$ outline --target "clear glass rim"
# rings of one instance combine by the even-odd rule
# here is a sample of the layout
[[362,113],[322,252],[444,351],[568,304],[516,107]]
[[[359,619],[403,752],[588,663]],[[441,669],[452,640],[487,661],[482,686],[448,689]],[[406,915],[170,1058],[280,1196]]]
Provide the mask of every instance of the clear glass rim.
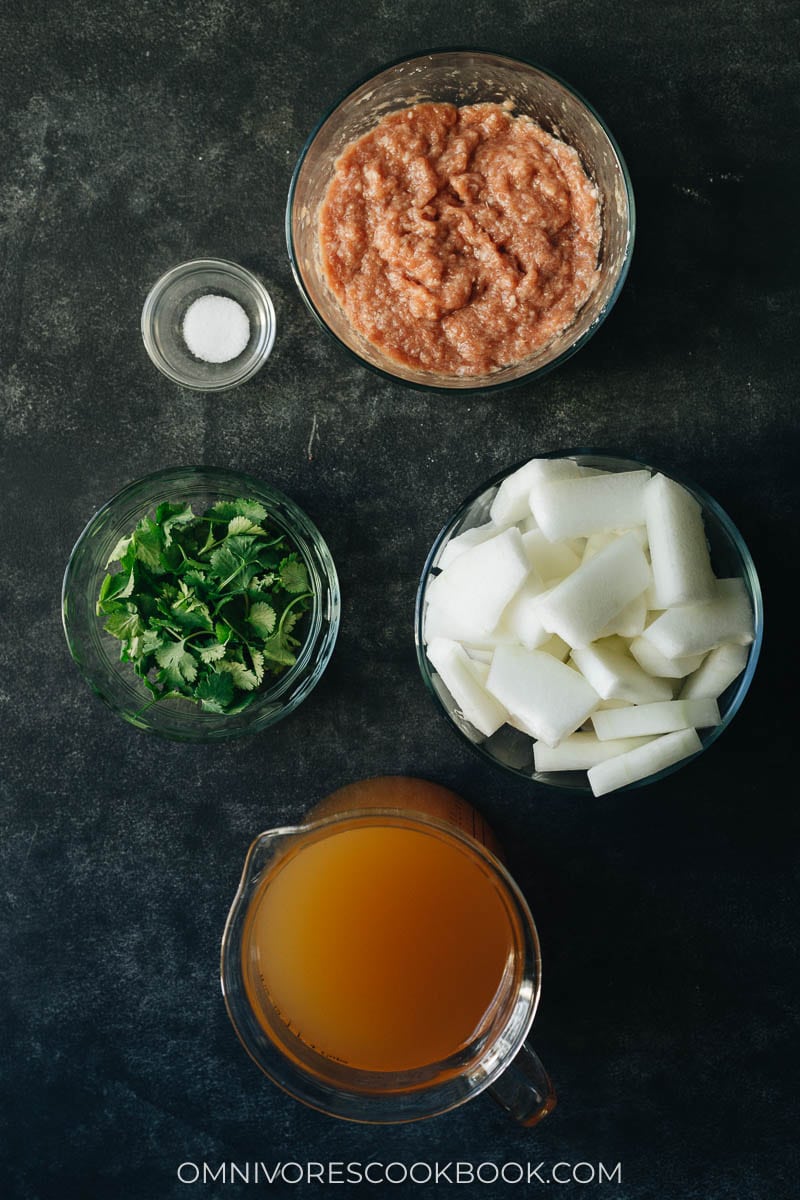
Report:
[[[149,357],[162,374],[172,381],[193,391],[206,392],[227,391],[249,380],[260,370],[273,349],[276,333],[276,318],[271,296],[260,279],[247,269],[230,260],[214,258],[201,258],[187,261],[169,269],[154,284],[144,302],[140,322],[142,338]],[[191,275],[211,270],[232,276],[249,288],[266,313],[267,318],[258,341],[251,354],[238,369],[227,376],[221,370],[219,378],[205,381],[191,380],[176,370],[160,351],[153,337],[152,329],[155,311],[160,300],[176,282]]]
[[[332,656],[339,630],[341,602],[338,574],[329,548],[315,524],[298,504],[278,489],[248,474],[227,468],[202,465],[165,468],[127,483],[99,508],[87,522],[71,550],[63,575],[61,591],[61,619],[68,650],[83,679],[106,706],[136,728],[169,740],[211,742],[254,734],[270,727],[292,713],[307,697],[319,681]],[[182,479],[208,480],[210,492],[216,490],[213,480],[226,479],[232,491],[244,490],[274,501],[286,509],[291,518],[295,537],[298,531],[312,546],[319,559],[319,570],[328,600],[330,620],[321,612],[319,590],[314,588],[314,621],[295,664],[285,672],[239,717],[235,714],[217,728],[204,728],[201,711],[187,701],[185,716],[180,729],[164,729],[133,712],[95,678],[84,662],[74,641],[69,602],[78,562],[92,536],[127,498],[162,484],[174,486],[177,494]],[[279,711],[265,712],[269,705],[280,703],[283,695],[291,692],[296,683],[297,687]],[[147,709],[149,715],[157,718],[158,702]],[[160,501],[156,492],[147,507],[156,507]],[[130,664],[119,664],[120,671]]]
[[[260,1070],[290,1096],[328,1115],[364,1124],[404,1123],[430,1118],[459,1106],[490,1087],[507,1068],[529,1034],[541,999],[542,975],[541,950],[537,929],[525,897],[505,865],[487,847],[457,827],[428,814],[396,809],[376,808],[339,813],[309,822],[267,830],[255,838],[248,849],[240,881],[225,924],[220,951],[220,983],[225,1006],[238,1039]],[[360,824],[392,824],[417,828],[421,825],[460,844],[476,855],[501,883],[520,923],[525,959],[523,981],[530,986],[521,995],[526,1006],[524,1020],[514,1021],[513,1040],[500,1052],[496,1049],[503,1036],[500,1031],[486,1052],[486,1069],[477,1077],[464,1072],[421,1086],[414,1086],[413,1073],[351,1071],[354,1087],[333,1086],[311,1076],[284,1054],[263,1031],[258,1050],[252,1045],[247,1031],[260,1028],[247,999],[241,979],[242,936],[249,903],[267,866],[254,864],[260,853],[276,840],[314,834],[354,822]],[[387,1090],[365,1093],[365,1083]]]
[[[285,236],[292,274],[305,305],[320,328],[356,362],[386,380],[423,392],[477,396],[506,390],[544,377],[577,353],[598,330],[614,307],[628,275],[636,234],[636,209],[630,173],[618,144],[607,124],[591,103],[575,88],[558,74],[531,61],[485,47],[458,45],[449,47],[437,47],[395,59],[361,77],[338,96],[318,121],[304,143],[291,177],[285,214]],[[592,323],[578,339],[551,361],[513,379],[471,386],[467,383],[446,384],[406,379],[363,358],[342,340],[329,326],[308,293],[304,282],[295,250],[292,228],[292,216],[297,183],[308,153],[320,130],[354,92],[372,80],[397,66],[447,54],[483,55],[529,68],[555,81],[575,98],[594,118],[608,139],[619,166],[627,201],[628,217],[628,237],[617,280],[607,301]]]
[[702,744],[701,750],[658,772],[617,789],[610,796],[655,783],[679,770],[698,757],[723,734],[740,708],[754,676],[763,640],[764,628],[763,597],[755,565],[746,542],[731,518],[713,497],[678,471],[664,469],[615,449],[580,447],[539,453],[529,456],[498,472],[470,493],[440,529],[427,556],[420,578],[415,599],[414,632],[417,662],[424,683],[438,710],[454,733],[483,761],[533,785],[581,796],[592,795],[588,781],[580,787],[571,782],[537,778],[536,773],[513,767],[498,760],[479,743],[471,741],[452,719],[435,688],[422,634],[425,596],[431,569],[441,549],[468,509],[484,495],[533,458],[588,458],[615,461],[629,468],[645,468],[673,479],[687,489],[705,509],[709,510],[724,530],[742,563],[743,575],[753,605],[755,637],[749,648],[748,660],[720,723],[711,729],[697,732]]

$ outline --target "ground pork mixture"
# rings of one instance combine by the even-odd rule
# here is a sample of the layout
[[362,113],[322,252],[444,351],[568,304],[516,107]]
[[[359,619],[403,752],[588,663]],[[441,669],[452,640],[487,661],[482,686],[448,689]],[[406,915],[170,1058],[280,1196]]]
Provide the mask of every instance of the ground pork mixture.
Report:
[[478,376],[520,361],[545,346],[571,323],[595,286],[601,233],[599,198],[574,149],[548,134],[527,116],[513,116],[498,103],[463,106],[425,102],[388,115],[369,133],[347,147],[339,159],[320,213],[321,253],[327,280],[354,328],[393,360],[428,371],[459,376]]

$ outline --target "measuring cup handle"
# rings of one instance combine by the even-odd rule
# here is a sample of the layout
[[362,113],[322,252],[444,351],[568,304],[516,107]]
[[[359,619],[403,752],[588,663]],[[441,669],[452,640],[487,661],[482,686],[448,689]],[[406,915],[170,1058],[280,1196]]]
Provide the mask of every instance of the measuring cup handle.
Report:
[[521,1048],[509,1066],[487,1091],[520,1125],[532,1127],[553,1110],[557,1102],[555,1090],[549,1077],[538,1057],[526,1043]]

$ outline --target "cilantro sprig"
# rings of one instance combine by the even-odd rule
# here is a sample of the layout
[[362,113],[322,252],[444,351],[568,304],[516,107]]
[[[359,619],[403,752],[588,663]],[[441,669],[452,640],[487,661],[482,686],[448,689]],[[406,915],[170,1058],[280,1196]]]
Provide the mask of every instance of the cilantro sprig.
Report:
[[251,704],[261,686],[293,665],[303,638],[296,636],[312,597],[306,564],[285,533],[268,522],[268,512],[256,499],[221,500],[198,516],[189,503],[161,503],[152,517],[146,515],[131,533],[120,539],[109,558],[95,608],[107,633],[120,640],[120,661],[130,663],[156,700],[180,696],[213,713],[236,714]]

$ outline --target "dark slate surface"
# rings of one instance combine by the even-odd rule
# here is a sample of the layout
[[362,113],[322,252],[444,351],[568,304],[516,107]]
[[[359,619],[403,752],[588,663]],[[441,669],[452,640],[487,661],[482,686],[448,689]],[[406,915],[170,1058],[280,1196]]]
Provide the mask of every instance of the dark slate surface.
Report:
[[[151,1200],[196,1194],[338,1195],[351,1187],[180,1184],[179,1163],[367,1161],[623,1165],[621,1184],[562,1186],[567,1194],[694,1200],[789,1197],[795,1193],[796,919],[795,620],[780,614],[797,556],[797,183],[798,8],[790,3],[467,0],[392,5],[120,0],[115,5],[5,5],[0,20],[0,355],[3,425],[0,894],[2,1073],[0,1193],[11,1200]],[[606,116],[629,160],[639,207],[639,239],[629,282],[609,321],[579,356],[542,382],[490,399],[421,395],[381,381],[346,358],[314,328],[291,281],[282,235],[283,207],[292,166],[320,111],[358,76],[407,51],[456,42],[485,44],[542,62],[574,83]],[[580,801],[504,779],[472,758],[433,711],[416,669],[410,625],[417,574],[444,516],[484,478],[522,455],[578,443],[617,447],[696,478],[729,510],[752,548],[767,594],[768,632],[758,677],[733,727],[694,767],[645,791]],[[352,778],[381,772],[417,772],[461,790],[496,826],[537,917],[545,954],[545,990],[535,1040],[560,1089],[560,1108],[532,1134],[521,1133],[485,1098],[425,1125],[390,1129],[349,1126],[300,1107],[266,1081],[242,1052],[224,1013],[216,975],[219,938],[249,840]],[[58,618],[61,569],[86,519],[124,483],[157,468],[190,461],[241,467],[289,491],[321,526],[339,565],[345,602],[341,638],[328,674],[303,709],[272,733],[214,748],[164,744],[129,728],[89,694],[67,654]],[[207,252],[236,259],[263,276],[274,297],[280,333],[268,368],[240,391],[210,400],[172,386],[147,361],[137,326],[145,293],[164,268]],[[438,1188],[372,1187],[373,1194],[521,1195],[520,1186],[440,1184]]]

